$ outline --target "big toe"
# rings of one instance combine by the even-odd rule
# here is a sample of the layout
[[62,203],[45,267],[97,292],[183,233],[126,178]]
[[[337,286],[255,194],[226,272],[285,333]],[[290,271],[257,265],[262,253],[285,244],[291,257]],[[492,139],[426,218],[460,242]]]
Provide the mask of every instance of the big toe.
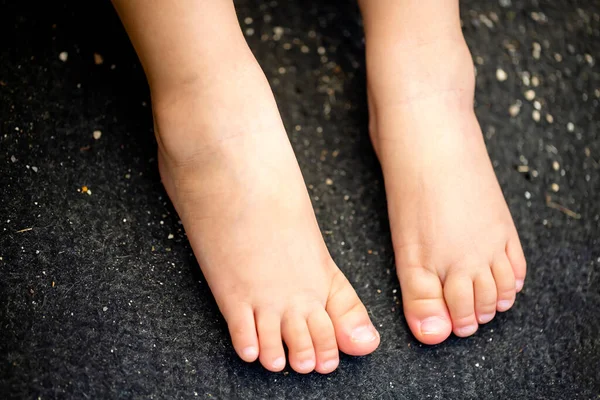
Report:
[[370,319],[367,310],[346,278],[345,278],[341,272],[336,275],[333,281],[329,298],[328,298],[326,310],[333,324],[336,338],[339,349],[343,352],[350,355],[357,356],[365,355],[374,351],[378,346],[380,342],[380,336]]
[[253,362],[258,358],[259,352],[259,347],[253,311],[248,305],[242,304],[236,304],[236,306],[231,308],[235,311],[230,313],[225,313],[233,345],[234,348],[241,359],[247,362]]
[[413,334],[420,342],[431,345],[440,343],[448,337],[452,330],[452,324],[444,298],[443,288],[438,276],[421,267],[410,267],[406,268],[400,267],[398,273],[401,286],[402,295],[405,318]]

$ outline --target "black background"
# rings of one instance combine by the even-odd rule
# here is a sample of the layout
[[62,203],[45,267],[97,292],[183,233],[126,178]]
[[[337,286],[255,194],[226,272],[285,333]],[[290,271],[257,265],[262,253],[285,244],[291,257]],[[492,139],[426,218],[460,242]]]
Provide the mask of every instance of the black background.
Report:
[[[464,32],[478,65],[476,108],[498,176],[518,227],[529,263],[528,278],[515,306],[467,339],[451,338],[437,347],[422,346],[412,337],[402,315],[387,222],[382,176],[368,139],[362,28],[354,2],[316,1],[237,1],[242,28],[255,30],[247,39],[270,81],[307,184],[324,236],[333,256],[359,293],[382,335],[382,345],[373,355],[361,358],[342,357],[339,369],[329,376],[266,372],[258,363],[247,365],[235,356],[226,328],[158,177],[148,89],[138,60],[110,3],[98,1],[16,2],[0,1],[0,351],[0,395],[5,398],[382,398],[596,398],[600,393],[600,155],[599,116],[600,10],[599,1],[462,1]],[[534,89],[541,106],[541,122],[532,120],[533,104],[524,98],[523,71],[538,77],[540,84]],[[546,204],[546,196],[580,215],[578,220]],[[511,119],[507,109],[518,100],[523,103],[519,114]],[[533,41],[543,46],[539,59],[532,56]],[[518,172],[516,166],[527,164],[537,175]],[[495,79],[499,67],[508,73],[506,82]],[[279,41],[273,39],[273,27],[285,28]],[[93,53],[102,54],[105,63],[96,66]],[[102,138],[93,140],[92,131],[102,130]],[[58,59],[62,51],[69,52],[66,63]],[[561,186],[557,194],[551,190],[552,182]],[[77,192],[87,185],[92,195]],[[326,60],[317,50],[324,46]]]

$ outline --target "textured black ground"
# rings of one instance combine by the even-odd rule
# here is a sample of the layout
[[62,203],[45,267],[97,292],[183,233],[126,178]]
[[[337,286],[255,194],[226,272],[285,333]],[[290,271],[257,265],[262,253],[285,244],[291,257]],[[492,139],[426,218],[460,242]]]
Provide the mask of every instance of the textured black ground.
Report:
[[[339,370],[328,376],[265,372],[259,364],[245,365],[233,352],[225,325],[195,261],[185,236],[158,178],[148,92],[141,67],[109,2],[0,2],[0,194],[0,398],[377,398],[597,398],[600,394],[600,112],[600,5],[598,1],[463,1],[461,18],[478,70],[477,111],[499,179],[518,226],[530,267],[525,288],[512,311],[501,315],[469,339],[452,338],[437,347],[421,346],[411,335],[402,316],[387,223],[382,178],[368,140],[362,32],[355,4],[330,1],[266,1],[238,1],[239,16],[250,44],[270,80],[330,250],[366,304],[383,337],[381,347],[371,356],[360,358],[343,357]],[[524,98],[528,72],[541,108],[539,123],[532,118],[534,104]],[[574,212],[571,216],[547,203],[546,196]],[[519,114],[511,118],[508,107],[522,102]],[[505,70],[508,79],[498,82],[496,69]],[[102,54],[105,63],[96,66],[93,53]],[[541,43],[541,55],[533,57],[534,42]],[[103,132],[99,141],[91,137],[94,129]],[[284,28],[279,41],[274,33],[274,27]],[[62,51],[69,52],[66,63],[58,58]],[[517,171],[518,165],[530,167],[530,173]],[[85,184],[92,195],[79,192]]]

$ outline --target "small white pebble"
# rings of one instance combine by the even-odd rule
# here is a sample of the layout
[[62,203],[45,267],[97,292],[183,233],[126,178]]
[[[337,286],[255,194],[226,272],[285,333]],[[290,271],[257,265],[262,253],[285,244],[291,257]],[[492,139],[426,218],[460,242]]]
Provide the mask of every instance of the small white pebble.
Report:
[[585,59],[587,63],[591,66],[594,64],[594,60],[592,56],[591,55],[586,53],[584,56]]
[[330,178],[326,178],[325,182],[327,185],[331,185],[333,184],[333,180]]
[[521,102],[519,101],[515,102],[517,103],[512,104],[509,108],[509,114],[512,118],[513,117],[517,116],[520,112],[521,106]]
[[66,62],[68,58],[68,53],[64,51],[59,54],[59,58],[61,61]]
[[535,95],[535,91],[530,89],[530,90],[525,91],[524,96],[526,100],[531,101],[535,98],[536,94]]
[[254,28],[247,28],[245,31],[245,35],[248,36],[253,36],[255,32]]
[[320,55],[324,55],[326,52],[326,51],[325,47],[321,46],[320,45],[317,49],[317,53]]
[[496,71],[496,79],[501,82],[505,81],[507,78],[507,74],[503,69],[499,68]]
[[248,25],[253,23],[253,19],[251,17],[247,17],[244,19],[244,23]]
[[493,22],[484,14],[482,14],[479,16],[479,20],[490,29],[492,29],[494,26]]
[[555,52],[554,57],[557,62],[561,62],[562,60],[562,55],[558,53],[556,53]]
[[475,364],[476,367],[480,367],[480,364],[478,363]]
[[105,312],[108,310],[108,307],[105,306],[101,309]]
[[541,115],[539,111],[537,110],[533,110],[532,115],[533,120],[537,122],[539,122],[541,118]]
[[124,217],[123,222],[127,222],[127,221]]
[[173,234],[169,234],[167,238],[169,239],[173,239],[174,237],[174,235]]
[[102,134],[103,133],[99,130],[95,130],[94,132],[93,130],[93,137],[95,140],[99,140],[101,138]]
[[310,50],[308,46],[304,45],[300,47],[300,49],[302,53],[309,53]]
[[570,123],[567,123],[567,129],[569,132],[573,132],[575,128],[574,124],[572,122],[568,122]]
[[550,114],[546,114],[546,121],[550,124],[552,124],[554,121],[553,116]]
[[286,70],[286,68],[284,67],[279,67],[278,70],[279,74],[285,74]]
[[32,166],[31,169],[35,172],[37,173],[38,172],[38,168],[36,166]]
[[532,86],[537,87],[539,84],[539,78],[537,76],[533,76],[531,79],[531,82]]
[[277,26],[273,28],[273,31],[275,35],[279,36],[283,35],[284,31],[283,27]]
[[532,56],[536,59],[538,59],[540,58],[541,50],[541,46],[539,43],[535,42],[532,44],[533,46]]
[[525,198],[529,200],[530,198],[531,200],[531,193],[527,191],[524,193]]
[[10,157],[12,163],[13,163],[17,162],[17,158],[13,155],[11,155],[11,159]]
[[537,110],[541,110],[541,103],[537,100],[533,102],[534,108]]
[[557,161],[553,161],[552,166],[553,170],[555,171],[559,171],[560,167],[560,165]]
[[560,191],[558,190],[560,189],[558,184],[554,183],[552,183],[551,187],[552,191],[556,192]]

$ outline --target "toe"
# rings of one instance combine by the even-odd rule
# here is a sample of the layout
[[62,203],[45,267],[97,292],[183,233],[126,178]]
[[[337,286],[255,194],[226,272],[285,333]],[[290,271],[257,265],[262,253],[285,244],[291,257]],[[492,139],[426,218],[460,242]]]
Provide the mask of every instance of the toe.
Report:
[[226,318],[233,345],[235,350],[241,359],[247,362],[252,362],[256,360],[259,354],[259,348],[253,311],[251,307],[246,305],[237,306],[235,312]]
[[506,248],[506,254],[514,272],[516,290],[517,292],[521,291],[522,287],[523,287],[526,274],[526,261],[523,250],[516,231],[515,230],[514,237],[510,239],[507,243]]
[[282,336],[288,348],[288,357],[290,366],[297,372],[302,373],[308,373],[314,370],[316,362],[315,353],[310,332],[307,325],[306,319],[303,315],[297,314],[290,314],[283,317],[281,329],[282,331]]
[[256,320],[259,344],[259,358],[262,365],[268,370],[275,372],[281,371],[285,367],[286,363],[284,349],[282,344],[281,329],[281,320],[279,315],[273,312],[267,311],[262,312],[256,311]]
[[478,325],[475,314],[474,294],[473,287],[473,281],[471,277],[461,271],[457,271],[448,276],[444,284],[444,296],[452,319],[453,327],[453,331],[457,336],[462,337],[470,336],[477,331]]
[[350,355],[359,356],[368,354],[372,352],[379,346],[380,336],[371,322],[366,309],[347,279],[346,279],[340,271],[333,280],[329,298],[327,302],[326,310],[333,324],[335,332],[335,337],[340,350],[345,353]]
[[407,267],[399,266],[398,275],[401,286],[402,297],[405,317],[412,332],[419,341],[426,344],[439,344],[448,337],[452,330],[452,324],[445,301],[441,282],[437,275],[421,267]]
[[315,370],[320,373],[329,373],[336,369],[339,363],[339,352],[336,340],[334,326],[328,314],[324,309],[319,307],[309,314],[307,319],[308,327],[309,328],[316,357],[316,365]]
[[511,264],[505,254],[503,254],[496,258],[492,264],[491,270],[496,284],[497,292],[497,311],[503,312],[511,308],[515,300],[516,292],[515,276]]
[[494,318],[496,311],[496,304],[497,300],[496,285],[492,274],[489,268],[484,268],[476,278],[474,282],[475,304],[475,310],[478,322],[482,324],[489,322]]

